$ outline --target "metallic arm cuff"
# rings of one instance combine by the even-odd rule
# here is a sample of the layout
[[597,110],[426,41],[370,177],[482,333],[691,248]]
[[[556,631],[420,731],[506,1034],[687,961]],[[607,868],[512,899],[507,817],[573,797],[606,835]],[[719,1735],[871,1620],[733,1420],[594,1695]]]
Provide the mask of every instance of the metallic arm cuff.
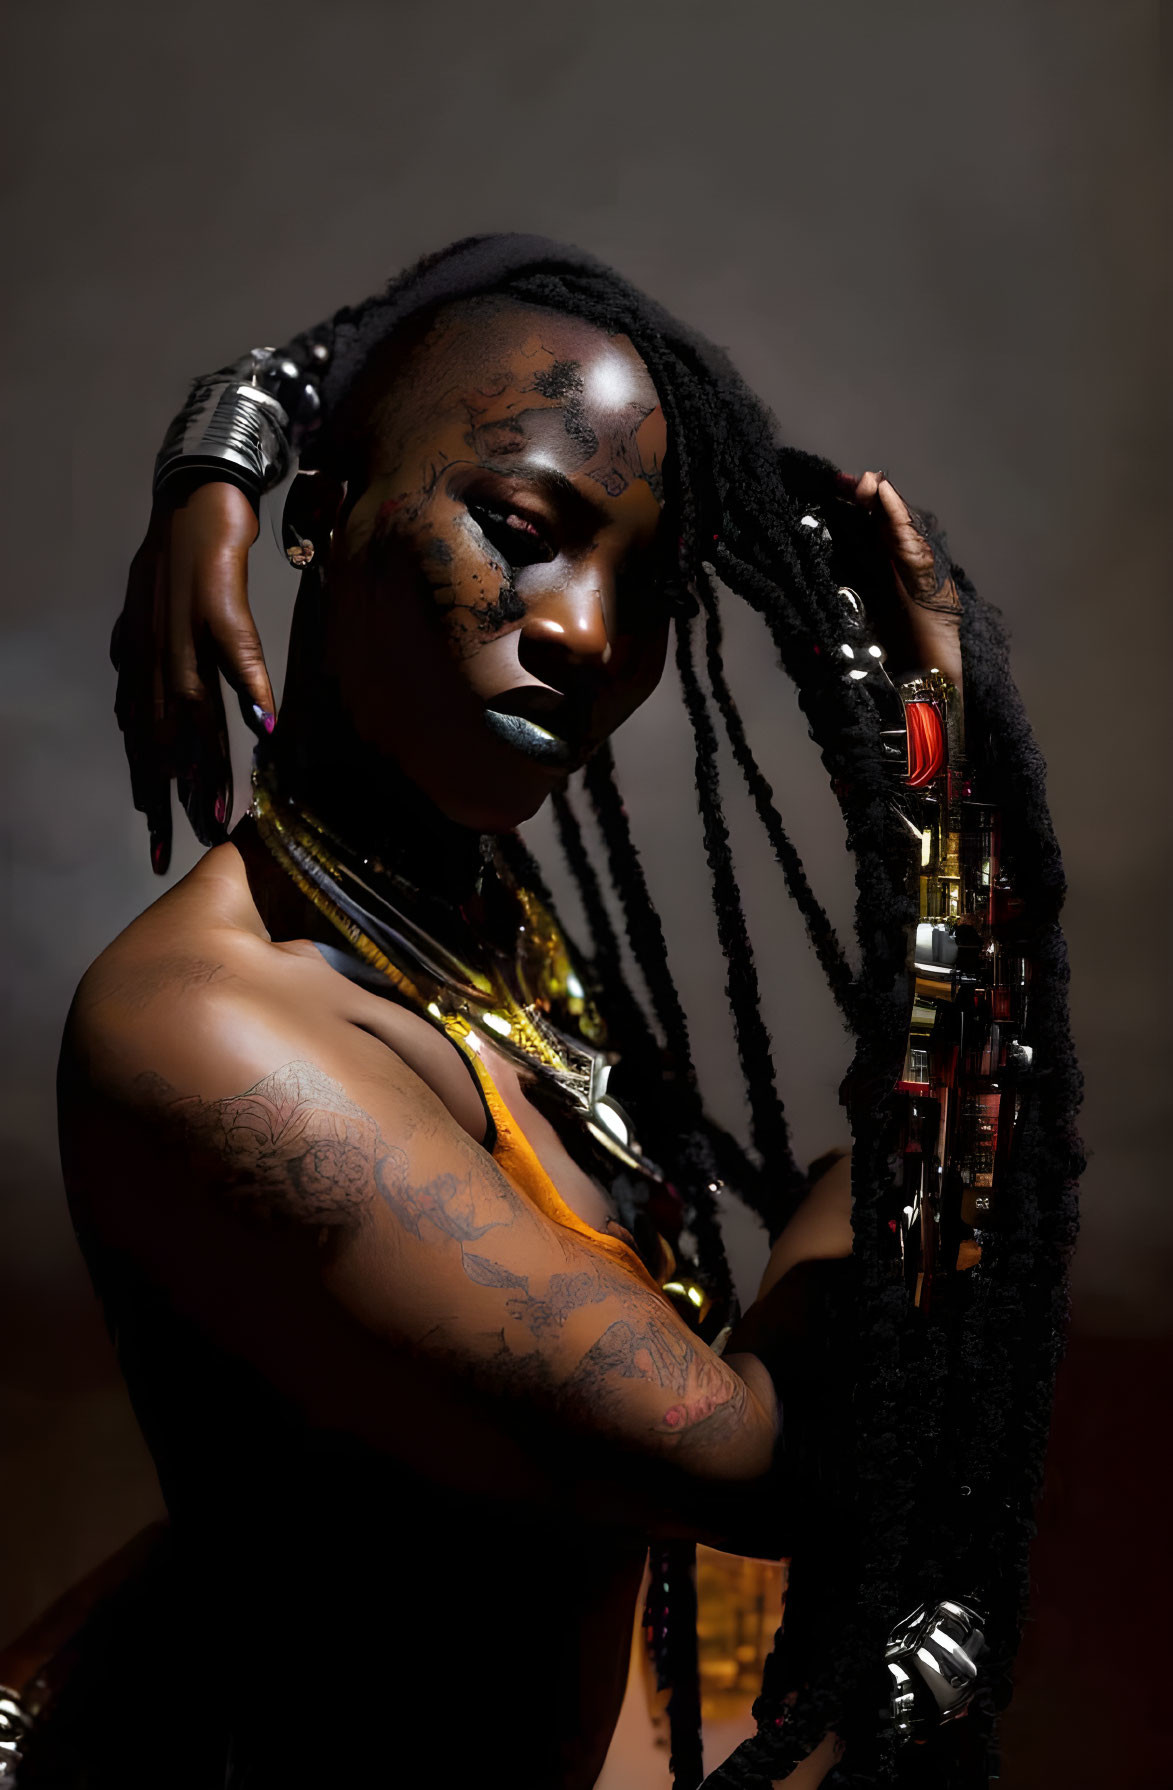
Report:
[[316,422],[320,407],[317,378],[328,355],[323,345],[314,345],[308,371],[285,351],[256,348],[231,366],[196,379],[183,410],[172,421],[156,461],[153,490],[156,497],[186,475],[200,473],[238,485],[255,503],[286,476],[293,458]]
[[25,1741],[32,1727],[32,1716],[19,1692],[0,1683],[0,1790],[6,1785],[14,1785]]

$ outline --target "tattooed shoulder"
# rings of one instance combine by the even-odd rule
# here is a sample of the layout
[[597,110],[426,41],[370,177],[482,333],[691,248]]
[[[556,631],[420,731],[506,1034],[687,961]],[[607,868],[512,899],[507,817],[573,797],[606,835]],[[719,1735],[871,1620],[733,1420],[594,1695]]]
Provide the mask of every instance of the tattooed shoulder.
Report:
[[194,1167],[219,1187],[246,1199],[257,1216],[283,1216],[328,1225],[358,1215],[377,1194],[374,1167],[392,1153],[374,1120],[327,1074],[309,1061],[296,1060],[283,1065],[241,1093],[214,1100],[182,1095],[153,1070],[136,1077],[137,1101],[180,1137]]
[[430,1176],[415,1174],[404,1147],[418,1128],[409,1108],[405,1107],[398,1126],[400,1143],[388,1141],[376,1119],[316,1064],[300,1059],[288,1062],[241,1093],[214,1100],[181,1095],[154,1071],[138,1076],[135,1086],[138,1104],[180,1138],[196,1170],[259,1217],[285,1218],[321,1226],[358,1223],[380,1202],[413,1237],[451,1237],[463,1245],[511,1219],[516,1195],[488,1157],[478,1164],[475,1147],[455,1135],[451,1167]]

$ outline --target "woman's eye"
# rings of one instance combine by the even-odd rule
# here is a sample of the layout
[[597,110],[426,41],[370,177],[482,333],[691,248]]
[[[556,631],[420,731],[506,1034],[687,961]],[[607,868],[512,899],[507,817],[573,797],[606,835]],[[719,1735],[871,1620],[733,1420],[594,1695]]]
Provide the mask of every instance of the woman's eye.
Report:
[[549,562],[554,556],[553,549],[539,528],[531,520],[509,506],[480,501],[467,501],[466,508],[488,541],[512,567]]

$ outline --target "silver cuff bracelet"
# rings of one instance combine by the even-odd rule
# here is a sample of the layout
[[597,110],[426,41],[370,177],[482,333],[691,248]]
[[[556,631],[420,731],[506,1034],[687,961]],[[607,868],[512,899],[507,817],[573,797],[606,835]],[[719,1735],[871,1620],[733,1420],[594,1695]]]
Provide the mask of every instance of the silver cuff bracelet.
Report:
[[315,344],[310,352],[310,366],[304,368],[287,350],[253,349],[235,364],[195,380],[185,405],[169,427],[156,461],[153,490],[156,497],[183,475],[199,472],[237,484],[254,502],[282,481],[316,422],[321,408],[317,380],[330,354],[323,344]]

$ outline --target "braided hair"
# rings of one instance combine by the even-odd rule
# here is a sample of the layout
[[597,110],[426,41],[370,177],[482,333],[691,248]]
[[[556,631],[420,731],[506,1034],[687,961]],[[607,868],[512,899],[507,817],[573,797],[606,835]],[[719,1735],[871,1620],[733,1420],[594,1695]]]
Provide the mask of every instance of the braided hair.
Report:
[[[632,1076],[654,1089],[642,1107],[633,1086],[624,1092],[652,1148],[685,1188],[692,1230],[722,1262],[714,1193],[728,1179],[776,1237],[809,1184],[793,1159],[721,797],[719,726],[856,1044],[846,1084],[853,1137],[853,1257],[826,1345],[850,1408],[838,1439],[837,1519],[793,1561],[786,1613],[753,1711],[758,1730],[707,1782],[751,1790],[787,1773],[834,1727],[847,1744],[836,1783],[974,1787],[988,1778],[995,1713],[1005,1704],[1024,1614],[1027,1559],[1066,1311],[1066,1267],[1075,1232],[1075,1185],[1082,1163],[1074,1123],[1081,1087],[1067,1019],[1062,867],[1045,800],[1044,767],[1008,671],[1005,631],[936,536],[933,546],[960,589],[968,745],[987,799],[1002,809],[1004,863],[1025,908],[1024,946],[1035,968],[1027,1032],[1035,1066],[1024,1081],[1000,1229],[990,1234],[965,1296],[940,1301],[930,1324],[909,1306],[890,1228],[897,1082],[907,1033],[906,931],[915,917],[904,868],[908,848],[877,743],[882,722],[870,690],[835,669],[843,616],[825,536],[808,519],[835,510],[836,468],[779,442],[774,422],[722,353],[594,258],[538,236],[472,237],[422,261],[373,297],[290,344],[291,353],[328,345],[316,463],[342,447],[357,381],[375,354],[441,304],[492,293],[568,314],[630,340],[652,376],[668,425],[664,532],[675,548],[665,576],[675,608],[676,662],[694,743],[697,799],[752,1134],[745,1148],[705,1119],[683,1011],[607,747],[592,758],[582,783],[603,840],[607,874],[651,1011],[631,991],[607,897],[569,796],[554,799],[561,840],[592,936],[594,974]],[[720,585],[762,617],[832,779],[856,865],[857,975],[813,891],[750,748],[723,666]],[[883,1647],[895,1620],[920,1603],[968,1593],[981,1601],[989,1650],[969,1720],[944,1728],[924,1747],[900,1746],[886,1711]],[[690,1789],[701,1779],[695,1652],[686,1553],[675,1543],[653,1557],[678,1583],[669,1656],[674,1780]],[[860,562],[846,580],[866,592],[880,565]]]

